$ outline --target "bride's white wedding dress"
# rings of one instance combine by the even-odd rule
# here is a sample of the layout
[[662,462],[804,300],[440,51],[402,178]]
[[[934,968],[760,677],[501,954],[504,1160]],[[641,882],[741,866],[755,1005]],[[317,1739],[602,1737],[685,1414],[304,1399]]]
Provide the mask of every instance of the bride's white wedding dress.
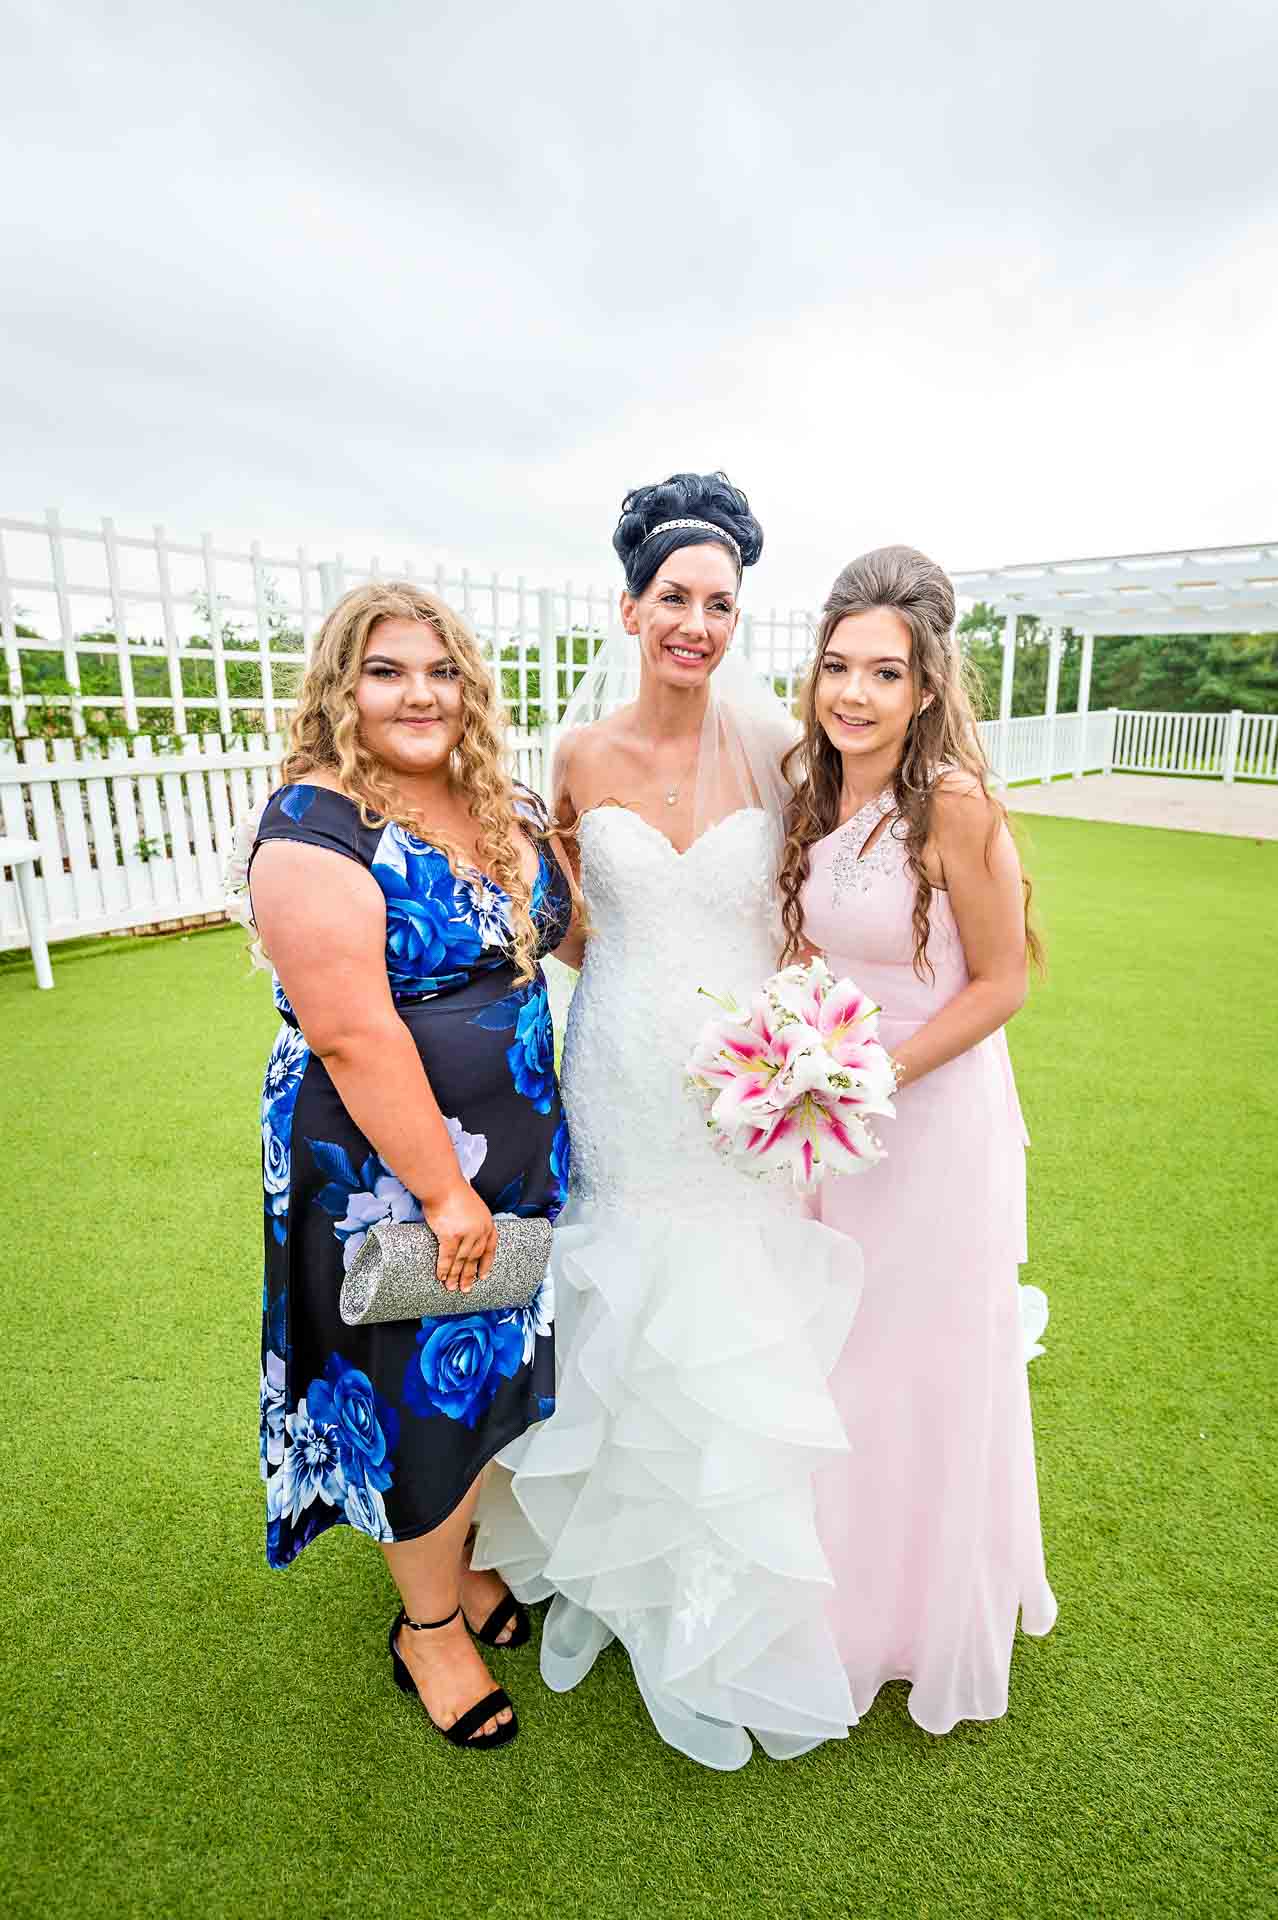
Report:
[[515,1475],[493,1474],[482,1497],[475,1565],[497,1566],[522,1600],[555,1597],[543,1630],[541,1661],[545,1682],[560,1692],[577,1684],[612,1637],[624,1643],[651,1717],[666,1741],[707,1766],[736,1769],[751,1757],[750,1731],[773,1757],[791,1757],[847,1730],[857,1718],[826,1613],[833,1582],[815,1524],[814,1476],[848,1445],[826,1381],[847,1337],[861,1289],[856,1245],[819,1224],[789,1187],[752,1179],[719,1158],[683,1081],[686,1058],[710,1007],[697,988],[747,998],[777,966],[773,827],[762,808],[742,808],[710,827],[683,855],[636,813],[608,805],[587,812],[580,825],[582,880],[593,929],[569,1018],[562,1082],[572,1141],[571,1200],[556,1229],[553,1263],[560,1368],[556,1413],[500,1456]]

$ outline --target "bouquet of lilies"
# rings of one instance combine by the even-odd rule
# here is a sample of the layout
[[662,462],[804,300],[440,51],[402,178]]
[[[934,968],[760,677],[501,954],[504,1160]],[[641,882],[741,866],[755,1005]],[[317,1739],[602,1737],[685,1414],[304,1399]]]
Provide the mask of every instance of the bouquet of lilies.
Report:
[[797,1186],[813,1188],[827,1172],[860,1172],[875,1164],[886,1151],[867,1122],[867,1115],[894,1115],[895,1074],[892,1061],[877,1036],[878,1009],[851,979],[835,980],[820,958],[780,970],[766,981],[745,1010],[732,999],[706,994],[723,1010],[704,1025],[687,1065],[686,1087],[701,1103],[717,1149],[756,1174],[789,1174]]

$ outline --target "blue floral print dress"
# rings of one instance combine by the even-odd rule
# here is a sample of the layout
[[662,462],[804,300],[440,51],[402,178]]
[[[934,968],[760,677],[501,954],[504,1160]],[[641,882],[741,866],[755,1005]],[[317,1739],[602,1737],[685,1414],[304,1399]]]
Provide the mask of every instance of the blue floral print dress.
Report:
[[[351,1328],[341,1321],[338,1304],[343,1276],[375,1221],[421,1219],[421,1207],[349,1117],[321,1059],[312,1053],[277,980],[274,995],[283,1021],[267,1065],[261,1106],[265,1251],[259,1457],[266,1486],[268,1563],[286,1567],[315,1536],[344,1522],[384,1543],[415,1538],[446,1519],[491,1456],[554,1409],[553,1299],[549,1277],[528,1307]],[[554,1070],[552,1028],[544,976],[518,987],[509,951],[509,902],[500,887],[479,872],[454,875],[444,854],[393,823],[366,828],[355,803],[328,789],[294,783],[270,796],[254,846],[282,839],[321,847],[368,868],[386,896],[386,968],[397,1011],[413,1036],[464,1173],[492,1211],[556,1218],[567,1196],[569,1143]],[[520,816],[540,854],[532,906],[543,956],[564,938],[571,912],[564,874],[544,844],[545,810],[535,795],[517,791]]]

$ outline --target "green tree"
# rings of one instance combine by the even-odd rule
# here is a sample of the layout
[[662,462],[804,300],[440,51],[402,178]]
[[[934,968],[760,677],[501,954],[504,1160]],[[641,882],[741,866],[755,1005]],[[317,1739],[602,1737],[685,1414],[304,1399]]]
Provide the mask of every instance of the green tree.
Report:
[[[1095,641],[1089,705],[1096,710],[1109,707],[1188,712],[1219,711],[1237,707],[1245,711],[1278,711],[1278,635],[1133,634],[1100,637]],[[1002,617],[979,602],[958,622],[959,639],[980,683],[985,716],[997,716],[1002,674]],[[1012,715],[1038,714],[1044,710],[1049,660],[1048,631],[1034,615],[1019,617]],[[1076,708],[1081,667],[1082,639],[1067,628],[1063,635],[1057,710],[1067,712]]]
[[1236,707],[1249,712],[1278,712],[1278,634],[1254,635],[1212,635],[1205,640],[1195,691],[1199,710],[1218,710],[1223,707]]
[[[1003,659],[1003,618],[979,602],[958,623],[959,640],[980,687],[979,718],[998,717]],[[1018,621],[1012,710],[1013,718],[1042,713],[1045,705],[1050,653],[1047,631],[1034,615],[1022,615]],[[1058,709],[1076,704],[1081,663],[1081,639],[1068,629],[1064,633],[1058,689]]]

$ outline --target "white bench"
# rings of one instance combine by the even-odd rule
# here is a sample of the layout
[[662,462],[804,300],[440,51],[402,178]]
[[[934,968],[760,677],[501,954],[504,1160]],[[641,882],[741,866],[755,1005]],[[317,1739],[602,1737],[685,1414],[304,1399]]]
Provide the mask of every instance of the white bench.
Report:
[[40,989],[51,989],[54,984],[48,949],[43,911],[39,901],[35,877],[35,863],[42,853],[38,841],[0,836],[0,869],[12,868],[17,885],[28,932],[37,985]]

